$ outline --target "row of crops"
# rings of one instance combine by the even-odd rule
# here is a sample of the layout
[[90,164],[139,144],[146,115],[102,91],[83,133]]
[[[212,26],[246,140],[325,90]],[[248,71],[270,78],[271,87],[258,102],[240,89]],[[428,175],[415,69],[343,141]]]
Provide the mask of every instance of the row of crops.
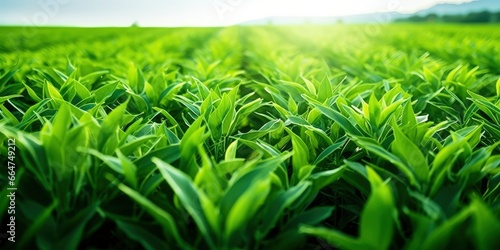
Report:
[[[500,244],[500,40],[496,26],[423,26],[400,24],[387,26],[364,25],[152,29],[138,28],[114,29],[38,28],[32,37],[20,28],[0,28],[0,38],[9,42],[0,46],[0,130],[2,169],[0,173],[1,197],[7,197],[15,185],[15,243],[1,239],[3,244],[19,249],[332,249],[496,249]],[[1,198],[2,230],[11,220],[12,202]],[[7,167],[11,160],[15,162],[14,186]],[[14,140],[16,149],[14,155],[8,144]]]

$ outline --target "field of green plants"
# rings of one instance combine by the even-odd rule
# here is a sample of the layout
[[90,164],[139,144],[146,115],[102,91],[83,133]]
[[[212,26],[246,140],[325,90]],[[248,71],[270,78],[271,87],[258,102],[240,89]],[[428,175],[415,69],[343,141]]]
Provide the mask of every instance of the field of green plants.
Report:
[[15,249],[433,249],[499,249],[500,241],[500,39],[500,26],[430,25],[340,25],[332,26],[258,26],[219,28],[36,28],[30,31],[22,28],[0,27],[0,183],[1,245]]

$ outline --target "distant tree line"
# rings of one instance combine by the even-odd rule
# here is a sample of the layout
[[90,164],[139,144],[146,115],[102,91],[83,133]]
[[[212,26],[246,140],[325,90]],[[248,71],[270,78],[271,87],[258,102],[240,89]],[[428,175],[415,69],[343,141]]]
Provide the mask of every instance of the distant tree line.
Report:
[[472,12],[467,14],[451,15],[441,15],[435,14],[419,15],[415,15],[405,18],[397,19],[396,22],[433,22],[456,23],[500,23],[500,12],[480,11],[482,12]]

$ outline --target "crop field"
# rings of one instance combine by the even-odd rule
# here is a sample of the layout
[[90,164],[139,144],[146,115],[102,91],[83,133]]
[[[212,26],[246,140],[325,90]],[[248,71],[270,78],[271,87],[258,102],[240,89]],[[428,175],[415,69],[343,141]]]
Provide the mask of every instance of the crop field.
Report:
[[338,24],[327,26],[238,26],[222,28],[42,28],[0,27],[0,211],[1,217],[0,246],[15,249],[406,249],[500,249],[500,25],[434,25],[428,24],[352,25]]

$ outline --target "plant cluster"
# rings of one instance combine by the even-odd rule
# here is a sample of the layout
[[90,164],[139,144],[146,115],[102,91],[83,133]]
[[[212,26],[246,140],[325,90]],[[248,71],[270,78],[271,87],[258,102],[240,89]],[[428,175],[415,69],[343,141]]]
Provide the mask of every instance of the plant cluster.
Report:
[[[16,208],[17,248],[60,249],[330,249],[329,245],[343,249],[496,249],[500,244],[500,46],[496,27],[423,26],[394,24],[385,26],[356,25],[320,26],[149,29],[138,28],[94,30],[66,28],[40,28],[34,39],[25,41],[21,47],[0,46],[0,133],[2,166],[6,166],[8,138],[17,141],[16,172],[17,193]],[[8,195],[7,170],[0,172],[1,197]],[[2,33],[23,39],[21,28],[1,28]],[[8,200],[1,198],[0,213],[6,220]]]

